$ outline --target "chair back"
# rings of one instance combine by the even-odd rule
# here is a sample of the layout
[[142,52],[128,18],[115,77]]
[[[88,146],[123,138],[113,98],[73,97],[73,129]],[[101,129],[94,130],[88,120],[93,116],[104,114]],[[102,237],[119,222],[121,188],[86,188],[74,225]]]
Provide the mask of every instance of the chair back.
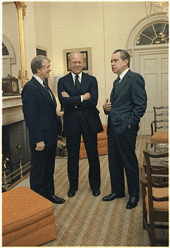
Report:
[[[168,106],[162,106],[160,107],[153,107],[154,111],[154,120],[151,124],[152,134],[153,136],[153,133],[159,131],[161,128],[161,131],[167,132],[168,130],[168,125],[169,127],[168,122],[169,122],[168,119]],[[153,123],[154,125],[154,131],[153,128]]]
[[[151,243],[156,245],[155,231],[155,227],[162,228],[162,225],[156,225],[156,222],[162,222],[167,224],[168,223],[169,219],[168,220],[169,214],[169,204],[168,179],[169,171],[168,164],[164,163],[161,167],[160,164],[156,167],[155,160],[156,158],[157,160],[167,158],[169,154],[168,149],[167,151],[153,152],[149,152],[148,150],[144,150],[143,152],[146,160],[146,173],[145,177],[146,183],[146,190],[144,194],[142,194],[149,198],[145,199],[146,206],[146,210],[143,212],[147,212],[146,219],[146,227],[149,224]],[[154,165],[152,167],[152,161],[154,161]]]

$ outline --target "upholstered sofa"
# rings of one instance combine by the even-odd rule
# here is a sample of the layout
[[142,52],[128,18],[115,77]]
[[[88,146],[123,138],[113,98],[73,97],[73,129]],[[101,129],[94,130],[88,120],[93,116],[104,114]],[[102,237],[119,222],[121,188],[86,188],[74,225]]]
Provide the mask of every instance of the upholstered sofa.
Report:
[[[101,155],[106,155],[108,154],[107,139],[107,125],[103,125],[103,131],[97,135],[98,149],[98,154]],[[82,159],[82,158],[86,158],[87,156],[87,155],[83,139],[81,136],[80,151],[79,158]]]

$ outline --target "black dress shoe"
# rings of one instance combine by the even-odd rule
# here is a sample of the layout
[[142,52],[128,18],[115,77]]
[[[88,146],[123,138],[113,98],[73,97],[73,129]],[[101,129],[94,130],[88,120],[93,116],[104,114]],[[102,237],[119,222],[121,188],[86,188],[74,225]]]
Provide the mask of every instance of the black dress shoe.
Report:
[[110,194],[102,198],[104,199],[101,200],[106,201],[111,201],[117,198],[121,198],[125,197],[125,193],[120,194],[112,193],[114,194]]
[[126,206],[126,209],[132,209],[136,207],[138,203],[139,199],[139,196],[135,196],[137,197],[130,197],[128,202]]
[[54,195],[53,196],[47,197],[46,198],[52,202],[56,204],[61,204],[65,202],[66,201],[62,198],[58,197]]
[[93,191],[92,189],[92,194],[95,196],[99,196],[101,192],[100,193],[100,189],[94,189]]
[[76,190],[70,189],[69,189],[68,193],[68,197],[72,197],[75,196],[76,192]]

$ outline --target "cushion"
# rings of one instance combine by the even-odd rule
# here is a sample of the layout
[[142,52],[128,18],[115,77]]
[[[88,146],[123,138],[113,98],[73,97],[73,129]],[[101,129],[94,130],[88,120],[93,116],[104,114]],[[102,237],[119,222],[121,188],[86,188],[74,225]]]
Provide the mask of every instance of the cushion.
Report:
[[[101,125],[103,126],[103,130],[102,132],[97,134],[98,155],[107,155],[108,153],[107,136],[107,125]],[[82,135],[81,137],[80,146],[80,151],[79,156],[80,160],[82,158],[86,158],[87,156],[87,155],[83,139]]]
[[169,137],[169,132],[155,132],[151,137],[151,142],[156,143],[168,143]]
[[[167,187],[165,188],[152,188],[153,196],[158,198],[161,197],[165,197],[169,195],[169,188]],[[163,211],[168,211],[169,207],[169,203],[170,202],[166,201],[161,202],[153,201],[153,208],[158,211],[160,210]],[[145,200],[146,204],[146,209],[149,210],[148,195],[148,188],[146,188],[146,196]]]
[[[164,201],[160,202],[156,201],[153,201],[153,205],[154,211],[163,211],[165,213],[169,211],[169,201]],[[169,189],[168,187],[166,188],[152,188],[153,196],[156,197],[164,197],[169,195]],[[148,188],[146,188],[146,195],[145,199],[146,209],[149,214],[149,209],[148,194]],[[150,223],[149,215],[148,213],[147,218],[147,222]],[[155,217],[157,217],[156,215]]]
[[[17,188],[7,192],[2,193],[2,238],[3,246],[16,245],[39,245],[45,242],[47,242],[56,238],[56,233],[54,221],[54,207],[52,203],[48,200],[30,189],[24,186]],[[43,234],[43,230],[48,229],[52,230],[47,239],[45,237],[48,235]],[[42,235],[39,238],[38,233]],[[33,238],[35,235],[35,239]],[[37,235],[34,234],[37,233]],[[19,242],[22,241],[22,243]]]
[[[103,131],[97,134],[97,140],[103,140],[107,139],[107,125],[102,125],[103,127]],[[83,143],[83,141],[84,143],[83,138],[81,134],[81,138],[80,142]]]

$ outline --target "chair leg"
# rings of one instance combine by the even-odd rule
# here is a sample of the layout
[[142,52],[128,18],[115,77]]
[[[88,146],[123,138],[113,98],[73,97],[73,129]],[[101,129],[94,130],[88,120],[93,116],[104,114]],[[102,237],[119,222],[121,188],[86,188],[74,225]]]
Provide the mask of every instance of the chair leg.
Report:
[[151,244],[152,246],[156,246],[156,242],[155,231],[155,226],[152,219],[150,217],[150,236]]

